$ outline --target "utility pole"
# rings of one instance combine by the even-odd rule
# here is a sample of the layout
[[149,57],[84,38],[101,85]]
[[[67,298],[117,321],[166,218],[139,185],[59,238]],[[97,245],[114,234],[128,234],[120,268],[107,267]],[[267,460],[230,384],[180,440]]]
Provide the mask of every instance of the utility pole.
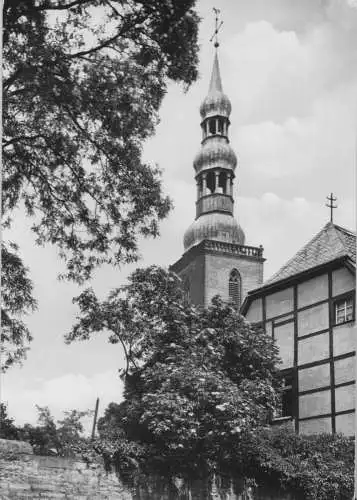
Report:
[[93,425],[92,429],[91,440],[93,441],[95,437],[95,433],[97,421],[98,412],[99,404],[99,398],[97,398],[96,401],[94,416],[93,421]]

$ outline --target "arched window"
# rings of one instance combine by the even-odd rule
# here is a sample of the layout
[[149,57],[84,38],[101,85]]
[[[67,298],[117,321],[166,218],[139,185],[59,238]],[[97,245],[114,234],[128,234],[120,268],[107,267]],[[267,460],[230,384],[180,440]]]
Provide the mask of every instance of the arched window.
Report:
[[237,309],[240,308],[241,302],[241,277],[239,272],[237,269],[233,269],[230,274],[229,281],[229,299],[230,301]]

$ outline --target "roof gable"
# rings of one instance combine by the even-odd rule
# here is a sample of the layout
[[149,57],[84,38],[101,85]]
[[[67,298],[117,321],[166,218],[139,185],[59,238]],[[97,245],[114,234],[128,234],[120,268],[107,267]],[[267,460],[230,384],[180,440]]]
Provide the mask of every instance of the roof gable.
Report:
[[329,222],[323,227],[321,231],[290,259],[283,267],[262,285],[264,287],[301,273],[322,265],[341,257],[348,256],[355,264],[356,260],[356,233]]

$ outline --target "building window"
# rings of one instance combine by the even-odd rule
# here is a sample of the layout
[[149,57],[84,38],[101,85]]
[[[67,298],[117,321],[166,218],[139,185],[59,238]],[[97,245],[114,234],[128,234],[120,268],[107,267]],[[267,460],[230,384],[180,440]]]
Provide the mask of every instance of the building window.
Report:
[[283,383],[281,401],[281,416],[284,417],[293,416],[293,374],[288,372],[283,378]]
[[241,302],[241,278],[240,274],[237,269],[233,269],[230,274],[229,281],[229,299],[232,304],[237,308],[240,308]]
[[289,370],[282,374],[282,385],[280,397],[280,403],[279,407],[275,413],[273,419],[278,419],[290,417],[294,417],[294,409],[293,386],[293,370]]
[[335,324],[340,324],[354,320],[354,303],[353,296],[351,295],[337,300],[334,303]]
[[186,277],[186,279],[184,281],[183,292],[184,290],[184,298],[186,302],[190,302],[190,282],[188,277]]

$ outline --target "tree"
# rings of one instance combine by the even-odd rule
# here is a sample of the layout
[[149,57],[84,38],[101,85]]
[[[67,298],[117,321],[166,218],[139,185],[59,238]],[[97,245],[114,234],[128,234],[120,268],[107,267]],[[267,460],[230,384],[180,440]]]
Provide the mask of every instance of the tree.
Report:
[[124,372],[125,387],[124,400],[120,405],[111,405],[99,425],[101,435],[113,439],[113,432],[118,442],[117,453],[118,463],[125,461],[121,449],[129,450],[133,455],[133,446],[141,463],[161,473],[191,475],[210,474],[222,468],[226,471],[234,466],[234,450],[238,446],[241,436],[267,421],[278,400],[277,350],[272,339],[260,329],[255,329],[232,307],[216,297],[208,309],[198,308],[187,303],[179,279],[174,273],[153,266],[146,269],[139,269],[132,274],[127,285],[111,292],[107,300],[100,302],[89,289],[76,299],[80,309],[80,317],[67,337],[67,341],[88,339],[93,333],[108,332],[110,342],[122,342],[127,362]]
[[38,413],[38,425],[34,426],[30,424],[26,424],[22,427],[18,429],[18,434],[22,440],[27,441],[32,445],[35,453],[42,455],[52,455],[68,457],[82,456],[87,453],[90,448],[89,441],[84,435],[84,430],[82,422],[83,418],[91,414],[91,411],[81,411],[73,410],[64,412],[64,418],[56,422],[48,407],[41,407],[36,405]]
[[261,428],[243,438],[236,452],[236,463],[239,474],[255,478],[256,482],[262,486],[272,488],[275,492],[279,487],[282,499],[284,490],[292,493],[294,498],[309,500],[348,500],[353,497],[354,477],[354,439],[340,434],[297,435],[291,427],[287,426],[268,428]]
[[17,246],[14,244],[8,244],[2,243],[1,251],[2,271],[2,283],[1,330],[0,338],[1,342],[1,369],[4,371],[14,363],[21,361],[24,357],[28,348],[28,344],[32,338],[29,330],[22,319],[23,315],[30,313],[36,308],[36,302],[32,295],[33,286],[31,281],[28,276],[28,270],[24,266],[17,252]]
[[[10,227],[15,207],[24,206],[28,216],[33,218],[33,229],[38,244],[50,243],[57,246],[67,266],[62,277],[81,283],[90,278],[94,269],[104,263],[117,265],[138,259],[138,236],[158,236],[159,221],[167,215],[171,205],[169,200],[162,192],[159,168],[142,162],[142,145],[154,132],[158,119],[158,111],[166,90],[168,79],[189,86],[197,77],[197,33],[198,17],[194,10],[195,0],[134,0],[5,0],[3,6],[3,186],[2,209],[4,227]],[[22,336],[30,340],[24,329]]]
[[14,423],[14,419],[8,415],[8,410],[6,404],[0,402],[0,438],[2,439],[15,440],[19,439],[19,435],[18,430]]

